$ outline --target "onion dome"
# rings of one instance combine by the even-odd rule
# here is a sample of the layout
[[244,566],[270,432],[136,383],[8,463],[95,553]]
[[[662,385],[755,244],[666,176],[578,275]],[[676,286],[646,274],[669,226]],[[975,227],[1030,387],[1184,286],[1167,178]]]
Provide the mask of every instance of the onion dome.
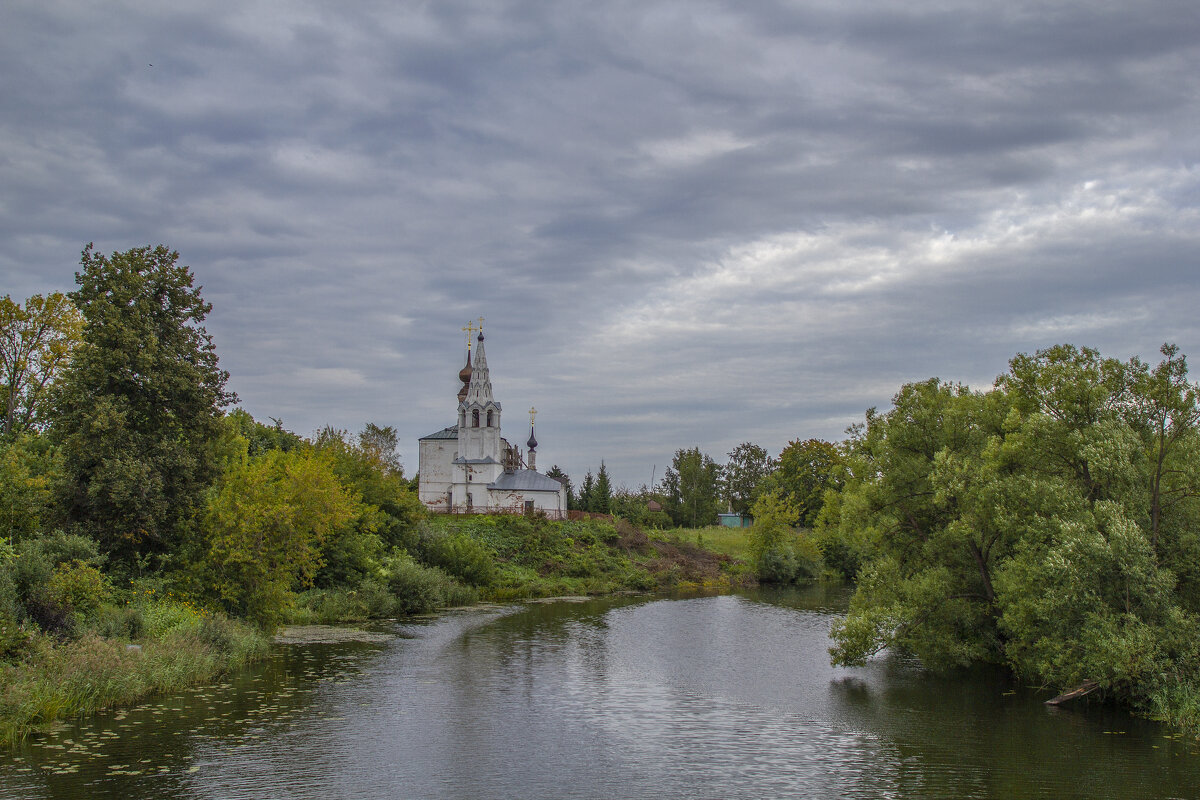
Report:
[[533,450],[539,445],[534,435],[534,430],[532,426],[531,427],[530,435],[526,444],[527,444],[528,449]]
[[465,398],[468,390],[472,372],[470,361],[470,352],[468,351],[466,364],[459,372],[459,378],[462,383],[461,387],[457,394],[457,398],[461,403]]

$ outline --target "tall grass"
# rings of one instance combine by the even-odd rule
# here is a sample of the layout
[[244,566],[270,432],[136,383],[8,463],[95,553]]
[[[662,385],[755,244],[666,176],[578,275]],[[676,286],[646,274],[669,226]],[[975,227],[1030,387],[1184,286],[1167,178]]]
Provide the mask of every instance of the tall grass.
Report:
[[120,705],[131,704],[153,693],[174,691],[211,679],[214,675],[243,666],[266,653],[269,639],[254,627],[226,618],[181,610],[181,604],[147,604],[156,634],[142,638],[137,647],[129,647],[124,640],[105,638],[93,630],[74,641],[59,643],[43,635],[34,635],[21,661],[0,666],[0,743],[12,744],[56,719],[85,715]]
[[1194,739],[1200,739],[1200,686],[1190,682],[1184,682],[1158,689],[1149,697],[1149,716],[1171,725]]

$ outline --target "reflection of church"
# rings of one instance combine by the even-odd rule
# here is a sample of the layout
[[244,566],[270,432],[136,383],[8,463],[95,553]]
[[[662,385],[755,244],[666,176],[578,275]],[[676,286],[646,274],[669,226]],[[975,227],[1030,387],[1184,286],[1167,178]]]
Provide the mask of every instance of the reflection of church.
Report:
[[458,375],[463,385],[458,394],[458,423],[419,439],[419,498],[430,510],[444,512],[461,513],[542,511],[551,518],[566,518],[566,489],[559,481],[535,471],[536,449],[533,421],[536,412],[532,409],[527,461],[519,447],[511,445],[500,436],[501,405],[493,397],[484,345],[484,335],[480,328],[473,363],[468,339],[467,363]]

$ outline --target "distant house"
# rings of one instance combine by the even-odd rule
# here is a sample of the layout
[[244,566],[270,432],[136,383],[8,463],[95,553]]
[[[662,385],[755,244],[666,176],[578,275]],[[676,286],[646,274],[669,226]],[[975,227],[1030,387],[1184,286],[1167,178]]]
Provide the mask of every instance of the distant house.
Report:
[[647,510],[651,512],[660,512],[664,509],[661,504],[655,500],[652,499],[647,502]]
[[720,513],[718,516],[718,524],[721,526],[738,528],[753,526],[753,519],[747,515],[735,513]]

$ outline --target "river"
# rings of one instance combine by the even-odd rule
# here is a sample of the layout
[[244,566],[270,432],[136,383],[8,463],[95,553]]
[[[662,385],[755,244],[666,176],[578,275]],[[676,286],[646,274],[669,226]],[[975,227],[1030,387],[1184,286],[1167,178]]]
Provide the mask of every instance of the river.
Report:
[[395,635],[379,642],[279,644],[267,661],[217,684],[60,727],[0,757],[0,798],[555,798],[1192,798],[1200,796],[1200,757],[1195,746],[1162,726],[1096,705],[1060,710],[1043,706],[1044,696],[988,669],[936,677],[901,659],[883,657],[860,669],[832,668],[828,662],[828,626],[847,605],[845,588],[816,586],[794,592],[760,592],[684,598],[612,598],[474,609],[374,628]]

